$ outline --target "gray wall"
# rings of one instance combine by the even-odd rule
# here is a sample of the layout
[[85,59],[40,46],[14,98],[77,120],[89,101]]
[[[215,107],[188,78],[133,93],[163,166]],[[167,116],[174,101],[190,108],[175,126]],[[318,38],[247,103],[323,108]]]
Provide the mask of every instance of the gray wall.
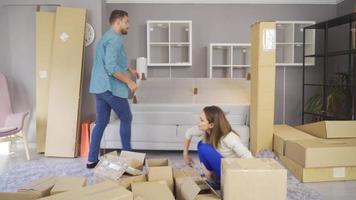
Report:
[[[135,65],[135,58],[141,56],[146,57],[146,20],[193,20],[193,52],[192,50],[193,63],[191,67],[176,67],[172,69],[172,77],[206,77],[207,56],[206,49],[209,43],[222,43],[226,42],[243,43],[250,43],[250,25],[257,21],[276,20],[299,20],[322,21],[336,16],[336,5],[229,5],[217,4],[219,5],[179,4],[107,4],[107,12],[103,12],[103,32],[109,27],[108,22],[108,17],[111,11],[115,9],[121,9],[128,12],[130,25],[129,33],[125,38],[125,44],[128,55],[132,65]],[[285,122],[293,125],[301,123],[302,67],[286,67],[285,71],[286,91]],[[283,111],[282,107],[283,93],[283,67],[277,67],[276,88],[276,112],[275,119],[276,123],[283,123]],[[167,77],[170,69],[162,67],[153,67],[149,69],[149,75],[161,77]]]
[[348,14],[354,11],[354,7],[356,6],[356,0],[345,0],[341,2],[337,5],[337,15],[340,16]]

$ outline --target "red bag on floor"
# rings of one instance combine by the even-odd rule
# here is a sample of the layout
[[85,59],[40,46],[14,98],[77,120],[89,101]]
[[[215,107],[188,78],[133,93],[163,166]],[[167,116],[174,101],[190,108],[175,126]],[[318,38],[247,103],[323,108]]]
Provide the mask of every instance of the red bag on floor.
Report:
[[83,157],[87,157],[89,152],[90,138],[90,121],[88,120],[84,120],[82,123],[81,141],[80,148],[80,156]]

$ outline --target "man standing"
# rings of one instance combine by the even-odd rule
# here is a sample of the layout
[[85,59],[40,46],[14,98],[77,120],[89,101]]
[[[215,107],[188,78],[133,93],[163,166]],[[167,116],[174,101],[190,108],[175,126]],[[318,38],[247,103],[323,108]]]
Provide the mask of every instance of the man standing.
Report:
[[94,63],[91,76],[90,89],[90,93],[95,94],[96,102],[96,124],[92,132],[88,159],[87,168],[93,168],[97,165],[101,140],[105,129],[109,121],[111,109],[115,112],[120,120],[120,134],[123,150],[131,150],[131,129],[132,115],[128,101],[129,91],[134,92],[138,89],[136,83],[127,76],[127,72],[139,79],[139,75],[136,70],[128,67],[128,63],[123,41],[123,35],[127,35],[129,26],[128,19],[128,13],[121,10],[114,10],[110,16],[110,23],[111,27],[103,36],[97,45],[94,59]]

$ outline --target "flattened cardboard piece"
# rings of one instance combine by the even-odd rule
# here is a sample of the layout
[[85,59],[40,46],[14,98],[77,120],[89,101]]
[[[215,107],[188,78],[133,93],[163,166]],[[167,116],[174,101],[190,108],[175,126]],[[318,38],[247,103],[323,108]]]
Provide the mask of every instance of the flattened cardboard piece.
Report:
[[317,122],[296,126],[296,128],[307,133],[316,137],[323,138],[356,138],[356,121],[319,121],[321,122]]
[[146,174],[142,174],[144,175],[133,176],[129,175],[123,175],[118,181],[119,185],[127,189],[131,190],[131,184],[141,182],[145,182],[147,181],[147,177]]
[[84,177],[57,177],[56,180],[55,184],[50,193],[52,195],[77,189],[86,186],[86,178]]
[[36,145],[38,153],[42,153],[45,151],[46,133],[47,125],[48,105],[49,91],[51,64],[51,59],[53,42],[55,21],[55,12],[36,12]]
[[281,155],[285,155],[285,149],[286,141],[291,140],[310,139],[317,139],[317,138],[304,132],[290,126],[284,124],[282,125],[274,125],[273,147],[273,151]]
[[42,197],[40,193],[36,192],[0,192],[0,199],[3,200],[34,200],[38,199]]
[[227,158],[222,160],[222,184],[223,200],[230,200],[242,199],[246,200],[263,199],[285,200],[287,197],[287,170],[282,167],[279,163],[272,159],[229,159]]
[[28,183],[22,186],[18,189],[18,192],[29,192],[36,193],[40,194],[41,197],[48,196],[50,195],[50,192],[54,186],[57,179],[55,178],[57,177],[43,177],[41,178],[36,180]]
[[306,168],[329,167],[335,167],[356,166],[356,139],[315,139],[313,140],[305,140],[287,141],[285,149],[285,155],[289,158],[293,160],[301,165]]
[[173,194],[164,180],[159,182],[150,182],[134,183],[131,185],[133,194],[135,199],[139,197],[145,200],[174,200],[174,198]]
[[95,166],[94,172],[95,176],[106,178],[111,180],[116,181],[123,175],[128,167],[128,164],[124,161],[120,159],[116,156],[110,155],[107,155],[103,156],[96,167]]
[[[80,118],[79,113],[81,109],[81,98],[84,46],[84,42],[86,14],[86,9],[82,8],[75,8],[57,7],[55,21],[55,25],[51,65],[49,92],[48,112],[47,131],[46,139],[45,156],[58,157],[76,157],[79,153]],[[64,42],[62,38],[64,33],[68,36]]]
[[141,153],[128,151],[121,151],[120,156],[120,158],[125,159],[127,159],[129,163],[128,163],[131,168],[142,170],[146,154],[145,153]]
[[285,167],[301,182],[307,183],[308,182],[316,182],[335,181],[339,181],[356,180],[356,166],[352,167],[337,167],[309,168],[305,168],[287,157],[276,153],[278,157],[282,162]]
[[133,196],[132,192],[129,191],[122,187],[117,185],[117,183],[110,181],[106,181],[101,183],[85,187],[67,192],[65,192],[47,197],[45,198],[40,199],[43,200],[96,200],[102,200],[106,199],[115,200],[133,200]]
[[275,57],[276,53],[275,46],[275,40],[276,22],[257,22],[251,26],[252,33],[251,54],[251,90],[250,94],[251,98],[250,111],[250,149],[255,156],[260,151],[264,149],[272,149],[274,115],[275,93]]

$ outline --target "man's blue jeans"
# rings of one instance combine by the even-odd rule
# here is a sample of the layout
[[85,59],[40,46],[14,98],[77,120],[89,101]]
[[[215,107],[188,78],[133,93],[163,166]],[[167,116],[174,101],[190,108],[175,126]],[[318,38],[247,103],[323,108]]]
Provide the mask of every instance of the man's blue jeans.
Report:
[[115,112],[120,120],[120,134],[123,150],[131,150],[131,129],[132,115],[129,104],[127,99],[114,96],[108,91],[100,94],[96,94],[96,122],[95,126],[91,135],[90,143],[90,147],[88,159],[89,162],[94,162],[98,161],[99,152],[100,148],[100,143],[105,129],[109,121],[110,117],[110,113],[111,109]]

